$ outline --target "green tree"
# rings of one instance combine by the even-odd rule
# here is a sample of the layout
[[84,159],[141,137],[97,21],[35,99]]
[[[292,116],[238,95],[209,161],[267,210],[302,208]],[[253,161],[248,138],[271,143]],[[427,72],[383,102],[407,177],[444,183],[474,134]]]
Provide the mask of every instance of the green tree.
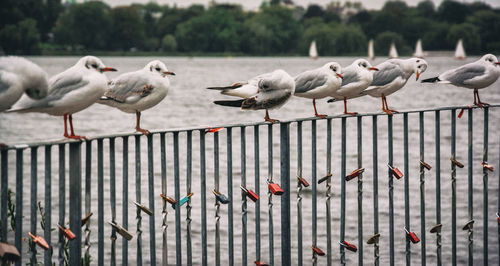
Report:
[[441,3],[441,4],[438,9],[438,17],[442,20],[451,23],[460,23],[464,22],[468,13],[468,9],[467,5],[454,1],[450,0],[446,0]]
[[331,56],[338,54],[335,45],[338,38],[338,33],[335,29],[341,26],[339,25],[327,24],[322,22],[320,23],[316,23],[305,29],[300,46],[299,51],[301,55],[307,55],[310,44],[313,40],[316,42],[318,52],[320,55]]
[[134,47],[139,47],[142,45],[145,38],[144,24],[142,19],[139,13],[139,9],[134,7],[117,7],[111,10],[112,30],[112,38],[114,46],[120,49],[127,50]]
[[481,41],[481,47],[483,52],[487,52],[496,53],[500,52],[500,14],[494,12],[490,10],[483,10],[475,13],[467,18],[467,22],[472,24],[477,27],[478,32],[480,36]]
[[465,49],[469,52],[476,53],[481,52],[481,39],[477,29],[474,25],[467,23],[452,25],[449,30],[447,37],[448,42],[455,44],[459,39],[463,39]]
[[40,54],[40,41],[39,34],[38,30],[36,26],[36,21],[33,19],[28,18],[28,19],[23,20],[16,24],[8,25],[4,26],[0,31],[0,40],[1,48],[8,54]]
[[399,34],[392,32],[383,32],[376,37],[374,43],[375,52],[378,54],[387,54],[389,53],[390,45],[394,42],[398,51],[400,55],[408,54],[406,55],[411,54],[411,49],[405,42],[402,36]]
[[417,16],[431,18],[435,16],[435,7],[434,3],[430,0],[425,0],[418,3],[416,8],[417,12],[416,14]]
[[168,52],[172,52],[177,50],[177,42],[174,36],[170,34],[165,36],[164,37],[162,40],[162,50]]
[[449,43],[445,37],[447,36],[449,30],[450,24],[443,22],[433,22],[431,25],[431,30],[425,33],[422,37],[422,42],[426,50],[449,50],[454,49],[453,44]]

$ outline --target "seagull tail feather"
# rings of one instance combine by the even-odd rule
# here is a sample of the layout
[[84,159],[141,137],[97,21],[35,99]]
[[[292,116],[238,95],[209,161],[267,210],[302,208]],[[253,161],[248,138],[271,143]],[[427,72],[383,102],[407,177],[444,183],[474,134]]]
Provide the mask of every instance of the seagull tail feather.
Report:
[[242,107],[243,101],[246,99],[241,99],[239,100],[226,100],[214,101],[215,104],[223,106],[236,107]]
[[330,103],[338,101],[337,99],[333,98],[330,99],[326,102],[329,103]]
[[425,79],[420,82],[422,83],[435,83],[441,81],[439,78],[440,77],[435,77],[433,78]]

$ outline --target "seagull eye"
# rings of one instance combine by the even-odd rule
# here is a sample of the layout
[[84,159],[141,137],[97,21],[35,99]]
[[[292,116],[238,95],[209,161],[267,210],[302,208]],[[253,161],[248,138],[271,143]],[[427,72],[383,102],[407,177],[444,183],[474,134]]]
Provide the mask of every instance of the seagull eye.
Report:
[[156,71],[160,71],[161,69],[158,67],[155,68]]
[[421,61],[419,60],[415,61],[418,63]]
[[94,63],[94,64],[91,65],[92,67],[97,69],[98,67],[98,65]]

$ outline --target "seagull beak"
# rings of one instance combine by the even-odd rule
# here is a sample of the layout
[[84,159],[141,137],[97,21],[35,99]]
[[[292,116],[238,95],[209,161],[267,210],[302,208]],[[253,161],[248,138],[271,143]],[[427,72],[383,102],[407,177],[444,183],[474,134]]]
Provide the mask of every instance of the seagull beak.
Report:
[[379,69],[375,67],[370,67],[369,70],[378,71]]
[[171,75],[175,76],[175,73],[170,71],[166,71],[162,73],[166,75]]
[[343,75],[341,74],[337,74],[337,77],[342,78],[343,78]]
[[499,65],[500,65],[500,62],[497,62],[494,64]]
[[420,76],[420,74],[417,70],[416,75],[416,79],[418,82],[418,80]]
[[100,68],[101,73],[102,72],[113,71],[113,72],[118,70],[114,69],[116,68],[108,67],[103,67],[105,68]]

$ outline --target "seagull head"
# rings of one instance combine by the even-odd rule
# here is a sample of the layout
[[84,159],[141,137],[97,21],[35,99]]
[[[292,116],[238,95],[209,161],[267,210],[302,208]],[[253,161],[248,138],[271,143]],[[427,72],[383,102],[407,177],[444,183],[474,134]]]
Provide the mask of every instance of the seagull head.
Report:
[[493,64],[491,65],[496,66],[500,65],[500,63],[497,58],[497,57],[492,54],[486,54],[479,60],[485,62],[488,64]]
[[16,60],[13,62],[13,66],[20,75],[19,76],[22,80],[22,85],[25,90],[25,92],[31,99],[38,100],[47,97],[49,87],[48,82],[48,76],[46,72],[40,67],[32,62],[24,58],[20,57],[11,57]]
[[328,70],[332,71],[335,76],[339,78],[343,78],[342,74],[342,69],[340,65],[336,62],[332,62],[325,64],[325,66],[323,67],[330,69]]
[[94,56],[86,56],[82,58],[77,62],[77,65],[83,66],[88,69],[91,70],[101,73],[108,71],[117,71],[117,70],[111,67],[106,67],[102,61],[98,58]]
[[409,60],[413,70],[414,73],[415,71],[416,76],[416,80],[418,80],[421,74],[426,71],[428,65],[426,61],[420,58],[411,58],[407,60]]
[[162,62],[158,60],[154,60],[147,64],[145,67],[146,70],[156,74],[158,74],[164,77],[167,75],[175,75],[175,73],[168,70],[165,64]]
[[294,80],[288,73],[281,69],[276,69],[278,70],[273,71],[271,75],[269,77],[261,79],[258,83],[259,91],[282,90],[290,90],[293,92],[295,89],[295,82]]
[[369,71],[371,70],[378,71],[378,69],[377,68],[372,66],[366,59],[358,59],[352,63],[357,66],[357,67],[361,69],[365,69]]

